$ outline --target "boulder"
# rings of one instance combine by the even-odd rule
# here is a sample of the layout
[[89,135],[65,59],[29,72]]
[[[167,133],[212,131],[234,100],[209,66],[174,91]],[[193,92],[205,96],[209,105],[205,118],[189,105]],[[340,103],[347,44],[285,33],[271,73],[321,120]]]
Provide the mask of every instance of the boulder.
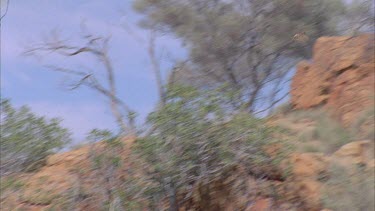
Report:
[[252,206],[251,205],[250,211],[267,211],[271,210],[272,204],[272,199],[268,198],[260,198],[262,199],[257,199]]
[[326,171],[328,165],[328,161],[327,159],[323,154],[319,153],[293,153],[290,157],[288,161],[292,171],[291,170],[292,175],[290,175],[294,178],[308,178],[315,179],[319,177],[319,175]]
[[364,165],[370,168],[372,168],[374,160],[373,158],[374,156],[373,148],[371,145],[371,141],[367,140],[363,140],[365,141],[357,141],[349,143],[343,146],[333,154],[334,159],[339,162],[345,166],[355,165],[357,164]]
[[374,34],[368,34],[355,37],[323,37],[318,39],[313,48],[313,56],[312,61],[303,61],[298,64],[296,73],[292,80],[291,89],[291,103],[295,109],[306,109],[320,106],[324,106],[332,111],[334,117],[347,126],[352,123],[361,112],[374,104],[374,91],[375,69],[374,48]]

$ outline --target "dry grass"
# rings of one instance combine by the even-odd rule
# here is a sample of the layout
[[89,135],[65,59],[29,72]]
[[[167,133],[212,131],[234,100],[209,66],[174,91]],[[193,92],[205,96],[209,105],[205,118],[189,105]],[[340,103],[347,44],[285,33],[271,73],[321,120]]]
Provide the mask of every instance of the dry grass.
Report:
[[375,198],[374,174],[374,170],[366,170],[362,167],[358,166],[355,173],[351,174],[343,167],[337,164],[333,164],[329,169],[328,175],[328,179],[325,183],[325,187],[323,191],[323,196],[322,201],[325,207],[333,210],[348,211],[375,211],[374,197]]
[[355,135],[357,139],[363,139],[374,140],[375,142],[375,107],[373,106],[363,111],[362,113],[357,119],[351,126],[351,129]]
[[[310,110],[302,110],[294,111],[290,113],[286,116],[281,119],[283,120],[277,123],[291,132],[289,132],[290,139],[294,140],[299,147],[303,152],[322,152],[326,154],[330,154],[338,149],[342,146],[356,139],[352,132],[348,129],[346,129],[340,124],[332,118],[325,111],[321,109],[312,109]],[[311,142],[318,142],[318,144],[311,144]]]

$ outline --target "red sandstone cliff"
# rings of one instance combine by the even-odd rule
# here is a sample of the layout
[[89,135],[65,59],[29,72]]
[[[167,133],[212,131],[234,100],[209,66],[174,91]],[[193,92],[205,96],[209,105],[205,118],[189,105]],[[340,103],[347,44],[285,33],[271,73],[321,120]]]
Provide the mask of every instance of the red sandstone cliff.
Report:
[[360,112],[373,105],[374,101],[374,82],[375,78],[374,61],[374,34],[370,35],[363,35],[356,37],[323,37],[318,39],[313,49],[313,57],[311,62],[307,61],[300,62],[297,66],[297,72],[293,79],[291,89],[291,103],[297,109],[304,109],[323,105],[333,111],[334,116],[346,125],[350,124]]

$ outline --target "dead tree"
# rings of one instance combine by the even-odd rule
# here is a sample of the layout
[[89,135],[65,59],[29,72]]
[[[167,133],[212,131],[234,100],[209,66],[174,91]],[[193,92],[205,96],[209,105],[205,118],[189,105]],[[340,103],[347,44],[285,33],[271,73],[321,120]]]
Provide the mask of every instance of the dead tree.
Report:
[[91,34],[83,36],[84,44],[78,45],[70,44],[67,40],[63,40],[56,34],[52,33],[50,38],[41,43],[32,45],[33,46],[27,48],[24,55],[38,55],[42,53],[53,53],[68,58],[80,55],[87,54],[94,57],[96,59],[103,65],[105,71],[104,72],[106,76],[107,87],[98,79],[100,79],[94,71],[90,70],[78,69],[80,70],[58,66],[46,65],[49,70],[57,71],[73,77],[73,81],[69,86],[70,91],[76,89],[82,86],[85,86],[97,92],[107,98],[110,102],[111,110],[122,132],[132,136],[135,135],[136,131],[134,120],[134,112],[125,102],[118,97],[116,88],[114,68],[108,55],[109,42],[110,37],[95,36]]
[[148,52],[150,59],[153,71],[155,75],[158,91],[159,96],[160,100],[160,106],[163,108],[166,102],[166,91],[163,82],[160,68],[160,64],[157,59],[155,53],[155,37],[156,39],[155,33],[156,32],[152,31],[149,42]]

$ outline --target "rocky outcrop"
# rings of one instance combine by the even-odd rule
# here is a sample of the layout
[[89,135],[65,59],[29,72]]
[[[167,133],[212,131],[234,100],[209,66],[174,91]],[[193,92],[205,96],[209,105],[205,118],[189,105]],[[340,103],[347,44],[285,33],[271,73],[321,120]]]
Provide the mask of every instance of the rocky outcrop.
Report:
[[[71,151],[52,155],[46,160],[46,165],[28,179],[25,185],[25,190],[23,194],[22,201],[26,203],[42,205],[49,205],[55,202],[56,199],[66,198],[69,197],[68,195],[74,194],[72,190],[78,188],[77,184],[81,185],[78,171],[86,169],[86,170],[90,169],[90,163],[88,155],[91,149],[87,146]],[[86,172],[86,177],[90,176]]]
[[366,166],[369,170],[374,168],[374,154],[373,150],[372,141],[368,140],[364,140],[362,141],[357,141],[346,144],[333,154],[332,157],[336,158],[336,160],[340,161],[341,165],[345,166],[360,165]]
[[321,194],[322,185],[319,181],[320,176],[326,172],[329,161],[323,154],[319,153],[292,153],[286,161],[287,162],[283,166],[288,172],[287,180],[280,184],[280,188],[278,195],[283,196],[283,200],[287,202],[298,202],[298,207],[303,210],[319,210],[322,208],[321,199]]
[[323,37],[318,39],[313,49],[313,56],[312,61],[302,61],[297,66],[297,70],[292,82],[291,89],[291,102],[295,109],[305,109],[323,105],[333,111],[333,115],[345,125],[351,124],[360,113],[374,104],[374,84],[375,80],[374,51],[374,34],[369,35],[363,35],[356,37]]
[[343,146],[331,155],[325,155],[321,153],[293,153],[290,155],[284,168],[290,170],[286,180],[278,184],[277,193],[281,198],[284,203],[290,203],[297,202],[298,206],[298,210],[322,210],[324,206],[322,199],[325,198],[326,190],[332,188],[332,184],[344,186],[348,184],[332,183],[323,182],[331,177],[332,166],[338,166],[341,168],[345,169],[345,174],[348,173],[348,180],[359,179],[352,175],[358,174],[358,166],[361,165],[371,178],[373,178],[374,168],[374,147],[368,139],[363,141],[357,141],[349,143]]

